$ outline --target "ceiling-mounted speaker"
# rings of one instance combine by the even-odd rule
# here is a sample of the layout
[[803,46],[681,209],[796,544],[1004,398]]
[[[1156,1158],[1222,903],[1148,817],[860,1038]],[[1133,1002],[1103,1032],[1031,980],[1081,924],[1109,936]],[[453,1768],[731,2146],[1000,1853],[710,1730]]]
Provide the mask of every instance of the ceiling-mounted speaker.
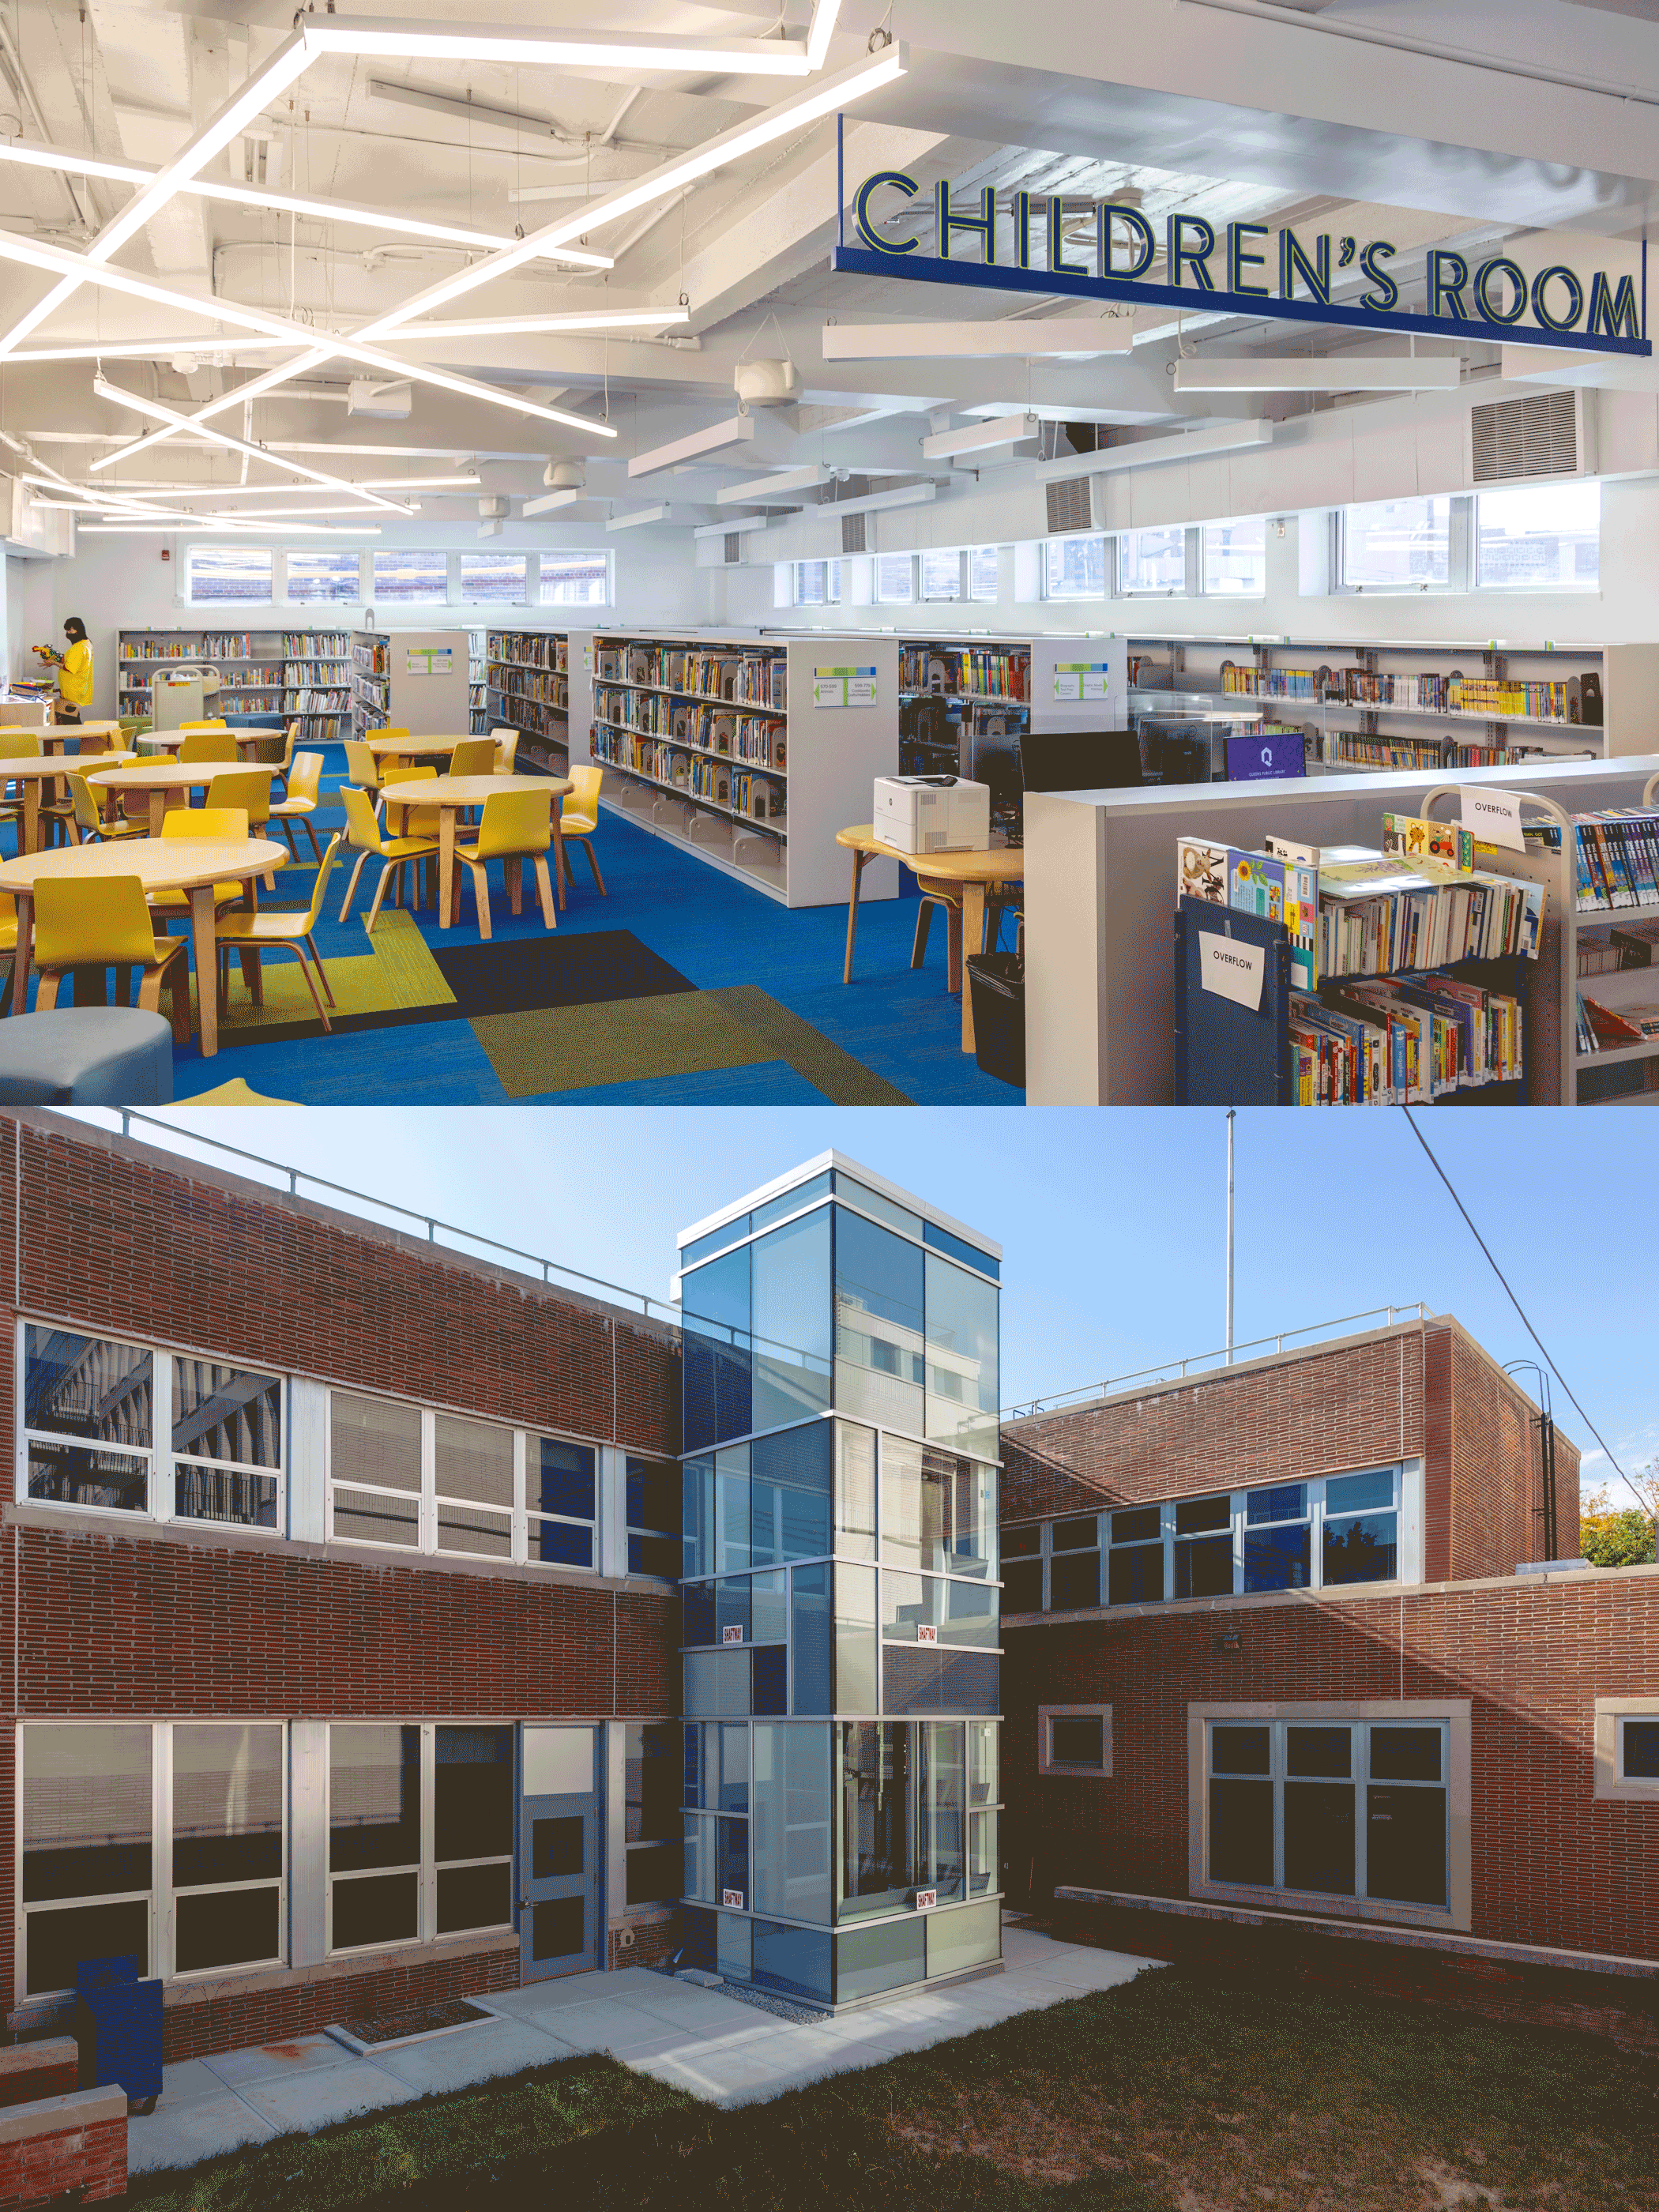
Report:
[[577,460],[549,459],[544,472],[543,482],[548,488],[556,489],[580,489],[585,488],[585,464]]
[[477,501],[480,518],[506,519],[511,514],[510,498],[504,495],[489,495],[481,496]]
[[799,400],[801,386],[799,373],[792,360],[763,359],[738,363],[734,374],[734,386],[739,398],[750,407],[767,407],[796,404]]

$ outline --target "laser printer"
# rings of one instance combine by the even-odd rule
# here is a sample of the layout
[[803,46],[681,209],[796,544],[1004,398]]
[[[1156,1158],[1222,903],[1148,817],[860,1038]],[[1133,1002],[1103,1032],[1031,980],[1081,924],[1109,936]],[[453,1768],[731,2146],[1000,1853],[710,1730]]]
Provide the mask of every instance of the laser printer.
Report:
[[877,839],[903,852],[918,855],[951,851],[984,850],[989,847],[989,786],[946,774],[921,774],[875,779],[873,794],[873,829]]

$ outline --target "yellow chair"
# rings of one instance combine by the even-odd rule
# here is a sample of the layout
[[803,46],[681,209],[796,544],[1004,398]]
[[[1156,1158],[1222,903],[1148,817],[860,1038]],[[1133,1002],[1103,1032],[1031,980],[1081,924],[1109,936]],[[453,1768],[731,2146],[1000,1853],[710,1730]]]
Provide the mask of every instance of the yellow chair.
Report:
[[495,745],[495,773],[510,774],[514,773],[516,753],[521,733],[515,728],[501,727],[491,732]]
[[204,730],[225,730],[229,726],[224,717],[216,718],[199,718],[184,722],[177,726],[185,732]]
[[320,778],[324,765],[324,755],[307,751],[292,757],[286,798],[270,803],[270,818],[279,823],[297,861],[298,854],[290,823],[297,819],[307,834],[314,855],[319,861],[322,856],[310,817],[316,811],[320,800]]
[[[42,750],[40,730],[0,726],[0,760],[9,758],[39,757]],[[21,783],[12,783],[0,791],[0,821],[9,819],[21,824],[23,811]]]
[[136,877],[42,877],[34,886],[33,963],[40,976],[37,1012],[55,1008],[62,975],[83,968],[102,971],[112,965],[117,970],[117,1001],[126,1004],[131,969],[141,970],[138,1006],[159,1012],[162,981],[168,981],[173,1039],[187,1044],[191,1031],[187,941],[155,935],[140,879]]
[[492,936],[487,863],[491,858],[501,858],[513,914],[521,913],[521,862],[526,857],[533,859],[543,917],[548,929],[557,927],[547,856],[551,842],[551,792],[532,791],[495,793],[486,799],[476,841],[467,843],[456,842],[455,854],[471,872],[481,938],[487,941]]
[[347,841],[359,856],[348,885],[338,919],[345,921],[365,865],[371,854],[382,859],[383,866],[368,920],[368,929],[372,933],[389,879],[395,871],[400,875],[407,861],[434,859],[438,849],[435,837],[385,836],[368,793],[350,785],[343,785],[338,791],[347,817]]
[[457,744],[452,756],[448,773],[456,776],[492,775],[495,769],[496,750],[494,741],[488,738],[464,739]]
[[313,963],[331,1006],[336,1002],[314,940],[314,932],[321,915],[326,885],[343,839],[337,833],[321,859],[308,907],[227,915],[218,933],[220,1002],[222,1006],[228,997],[229,955],[233,953],[291,951],[296,955],[326,1033],[331,1029],[312,971]]
[[204,804],[209,809],[237,808],[245,811],[251,830],[263,829],[273,811],[270,792],[272,771],[267,766],[214,775],[209,786]]
[[177,757],[180,763],[235,762],[240,758],[236,744],[228,731],[221,729],[197,728],[190,730],[179,748]]
[[[434,764],[428,763],[388,766],[382,770],[381,803],[388,831],[394,836],[428,838],[436,842],[441,836],[441,814],[436,807],[420,808],[395,803],[391,787],[398,784],[434,780],[439,771]],[[430,905],[434,900],[435,864],[423,864],[422,903]],[[393,894],[400,904],[404,892],[401,874]]]
[[[165,840],[197,838],[246,842],[250,833],[246,811],[238,808],[205,808],[170,810],[163,817],[161,836]],[[150,902],[152,914],[165,921],[191,918],[191,900],[188,892],[172,891],[155,893]],[[216,883],[213,887],[216,914],[222,913],[227,907],[241,902],[246,896],[244,884],[240,882]]]
[[564,866],[570,890],[574,890],[574,880],[569,856],[568,840],[580,840],[600,895],[608,896],[592,842],[598,825],[599,803],[603,772],[599,764],[572,763],[568,775],[574,788],[563,799],[560,818],[561,838],[565,842]]
[[106,820],[102,816],[84,775],[71,773],[65,777],[70,796],[67,802],[42,808],[41,814],[60,820],[70,843],[78,846],[84,838],[113,842],[147,836],[147,823],[118,816]]
[[0,989],[0,1014],[11,1012],[15,977],[15,961],[17,937],[17,926],[15,898],[11,895],[0,894],[0,954],[7,958],[7,974],[3,989]]
[[372,801],[379,808],[382,771],[376,757],[366,742],[362,740],[345,739],[343,745],[348,779],[350,782],[370,795]]

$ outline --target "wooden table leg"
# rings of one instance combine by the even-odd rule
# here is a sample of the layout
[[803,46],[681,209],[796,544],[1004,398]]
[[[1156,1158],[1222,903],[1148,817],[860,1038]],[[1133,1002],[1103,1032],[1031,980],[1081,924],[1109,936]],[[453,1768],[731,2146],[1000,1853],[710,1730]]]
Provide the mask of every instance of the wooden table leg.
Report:
[[22,839],[21,852],[33,854],[39,848],[41,779],[31,776],[21,778],[23,797]]
[[19,891],[15,896],[16,926],[17,930],[10,1011],[13,1014],[27,1012],[27,989],[31,969],[33,892]]
[[965,1054],[975,1051],[970,980],[965,968],[965,955],[982,953],[984,939],[986,894],[984,884],[969,881],[963,883],[961,919],[962,949],[964,958],[961,976],[963,1007],[962,1048]]
[[159,839],[168,799],[172,794],[164,789],[158,787],[151,789],[149,794],[149,836]]
[[439,860],[439,918],[441,929],[447,930],[453,926],[456,919],[456,868],[454,854],[457,809],[451,805],[440,808]]
[[848,985],[852,981],[862,871],[867,856],[854,848],[853,857],[843,981]]
[[550,823],[555,863],[556,896],[558,910],[564,910],[566,903],[566,878],[569,872],[568,864],[565,857],[560,823],[560,807],[562,802],[556,797],[550,817]]
[[202,1054],[205,1058],[217,1054],[217,989],[216,940],[214,884],[210,883],[192,888],[189,894],[197,978]]

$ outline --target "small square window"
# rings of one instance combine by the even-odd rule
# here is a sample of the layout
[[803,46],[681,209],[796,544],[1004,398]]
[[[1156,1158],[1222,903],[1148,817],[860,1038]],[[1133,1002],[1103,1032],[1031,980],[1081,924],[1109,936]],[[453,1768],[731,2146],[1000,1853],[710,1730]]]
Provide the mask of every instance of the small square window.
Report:
[[1104,599],[1109,588],[1107,540],[1103,534],[1050,538],[1044,545],[1044,597],[1050,601]]
[[1595,1797],[1652,1803],[1659,1802],[1659,1697],[1638,1696],[1596,1699],[1595,1711],[1594,1794]]
[[273,593],[273,556],[270,548],[240,546],[194,546],[186,554],[186,601],[192,605],[220,603],[270,604]]
[[1039,1774],[1050,1776],[1109,1777],[1112,1771],[1112,1708],[1109,1705],[1060,1705],[1039,1707]]
[[1120,540],[1118,560],[1118,588],[1121,594],[1183,594],[1186,590],[1186,532],[1184,526],[1127,532]]
[[878,556],[875,562],[874,595],[878,604],[911,604],[915,597],[914,556],[898,555]]

